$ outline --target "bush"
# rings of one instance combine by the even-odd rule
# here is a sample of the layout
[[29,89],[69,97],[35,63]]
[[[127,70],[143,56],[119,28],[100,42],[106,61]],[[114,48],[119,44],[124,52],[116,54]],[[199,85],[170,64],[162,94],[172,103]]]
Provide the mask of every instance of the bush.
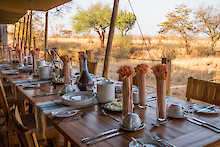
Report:
[[128,36],[116,36],[114,40],[115,54],[116,57],[119,58],[124,58],[129,56],[130,51],[132,47],[132,38]]

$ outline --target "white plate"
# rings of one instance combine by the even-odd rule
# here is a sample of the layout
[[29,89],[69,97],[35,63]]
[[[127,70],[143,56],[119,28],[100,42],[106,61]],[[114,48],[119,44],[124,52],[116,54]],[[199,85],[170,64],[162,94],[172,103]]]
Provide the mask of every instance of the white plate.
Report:
[[74,115],[76,115],[79,110],[62,110],[64,111],[53,112],[51,113],[53,117],[62,117],[62,118],[66,117],[70,117]]
[[198,113],[212,114],[216,114],[220,113],[220,109],[216,107],[208,109],[204,109],[203,111],[200,111],[200,110],[209,106],[210,105],[194,105],[193,108],[196,112],[199,111],[201,112]]
[[[136,140],[140,141],[141,142],[147,146],[145,147],[161,147],[157,144],[159,143],[156,143],[156,141],[146,138],[137,138]],[[134,142],[135,141],[131,141],[129,144],[129,147],[143,147],[143,146],[139,144]]]

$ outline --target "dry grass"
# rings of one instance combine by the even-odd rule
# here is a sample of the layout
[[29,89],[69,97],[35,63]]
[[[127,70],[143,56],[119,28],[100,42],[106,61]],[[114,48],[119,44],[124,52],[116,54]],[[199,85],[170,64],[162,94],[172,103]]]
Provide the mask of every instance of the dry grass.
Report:
[[[116,71],[120,66],[125,64],[135,66],[141,63],[146,63],[152,66],[161,62],[157,62],[147,61],[150,59],[159,59],[162,57],[172,57],[172,76],[171,80],[172,94],[179,97],[185,97],[185,92],[187,80],[188,77],[192,76],[196,78],[206,80],[210,80],[214,78],[216,70],[220,68],[220,58],[216,57],[208,57],[209,53],[209,44],[210,42],[206,39],[193,39],[191,42],[191,48],[192,52],[191,56],[186,56],[185,48],[182,42],[179,38],[174,38],[161,40],[160,38],[147,38],[147,45],[149,52],[147,51],[145,46],[143,45],[143,41],[139,38],[130,38],[130,40],[123,39],[116,37],[113,44],[112,53],[111,64],[109,74],[109,78],[116,80],[118,79],[118,74],[117,76]],[[78,51],[93,50],[95,57],[99,61],[98,68],[98,75],[102,76],[105,49],[99,48],[99,39],[89,36],[86,37],[62,38],[53,38],[49,39],[49,47],[55,47],[59,49],[60,54],[68,54],[73,58],[75,67],[77,67],[78,63]],[[149,71],[148,78],[148,87],[155,87],[155,79],[152,73]],[[220,47],[220,43],[218,41],[217,47]],[[137,60],[131,59],[127,58],[134,58]]]

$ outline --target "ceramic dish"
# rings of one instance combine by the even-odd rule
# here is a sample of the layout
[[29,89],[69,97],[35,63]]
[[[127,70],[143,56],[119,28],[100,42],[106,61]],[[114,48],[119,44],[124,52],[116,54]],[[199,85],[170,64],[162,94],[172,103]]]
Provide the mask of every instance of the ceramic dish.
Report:
[[[210,105],[193,105],[193,109],[197,112],[198,111],[200,111],[200,112],[197,113],[211,114],[216,114],[220,113],[220,109],[216,107],[215,107],[208,109],[204,109],[205,108],[209,106]],[[200,110],[202,109],[203,109],[201,112]]]
[[[160,145],[155,141],[151,139],[144,137],[146,138],[139,138],[135,139],[143,143],[145,147],[160,147]],[[129,147],[144,147],[140,144],[135,142],[136,141],[132,141],[129,143]]]
[[79,92],[68,93],[62,96],[62,100],[63,104],[71,106],[75,108],[80,108],[85,107],[89,105],[93,104],[96,99],[95,95],[89,92],[85,91],[86,92],[81,91]]
[[135,129],[132,129],[132,130],[124,127],[123,125],[120,126],[120,130],[121,128],[122,130],[132,132],[141,130],[145,128],[145,124],[143,122],[140,127]]

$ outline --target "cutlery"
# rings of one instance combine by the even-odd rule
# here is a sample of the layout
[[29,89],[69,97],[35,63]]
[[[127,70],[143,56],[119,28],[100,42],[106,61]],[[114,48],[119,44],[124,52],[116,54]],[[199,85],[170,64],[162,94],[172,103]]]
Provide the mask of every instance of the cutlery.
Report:
[[109,134],[115,132],[116,132],[120,129],[113,129],[103,132],[91,137],[84,138],[80,141],[84,143],[99,137]]
[[32,96],[32,98],[37,97],[43,97],[47,96],[56,95],[63,94],[61,93],[50,93],[46,94],[43,94]]
[[202,120],[195,117],[188,117],[186,118],[190,118],[194,120],[204,124],[212,127],[216,129],[220,130],[220,128],[211,124],[207,122]]
[[215,106],[216,105],[211,105],[209,106],[208,106],[197,111],[197,112],[201,112],[205,110],[214,108]]
[[163,147],[176,147],[176,146],[170,143],[166,140],[162,139],[158,136],[155,134],[150,134],[150,136],[153,140],[157,141],[158,145],[159,144]]
[[190,118],[187,118],[188,121],[192,123],[197,124],[197,125],[205,127],[217,133],[220,133],[220,130],[215,128],[208,125],[194,120]]
[[121,121],[110,114],[106,113],[104,109],[102,109],[102,114],[113,119],[114,120],[121,123]]
[[112,134],[96,139],[95,139],[87,143],[87,145],[89,145],[97,143],[101,141],[103,141],[113,137],[118,136],[124,134],[124,132],[117,132]]
[[146,145],[140,141],[133,137],[130,138],[136,143],[140,144],[141,146],[146,147]]

